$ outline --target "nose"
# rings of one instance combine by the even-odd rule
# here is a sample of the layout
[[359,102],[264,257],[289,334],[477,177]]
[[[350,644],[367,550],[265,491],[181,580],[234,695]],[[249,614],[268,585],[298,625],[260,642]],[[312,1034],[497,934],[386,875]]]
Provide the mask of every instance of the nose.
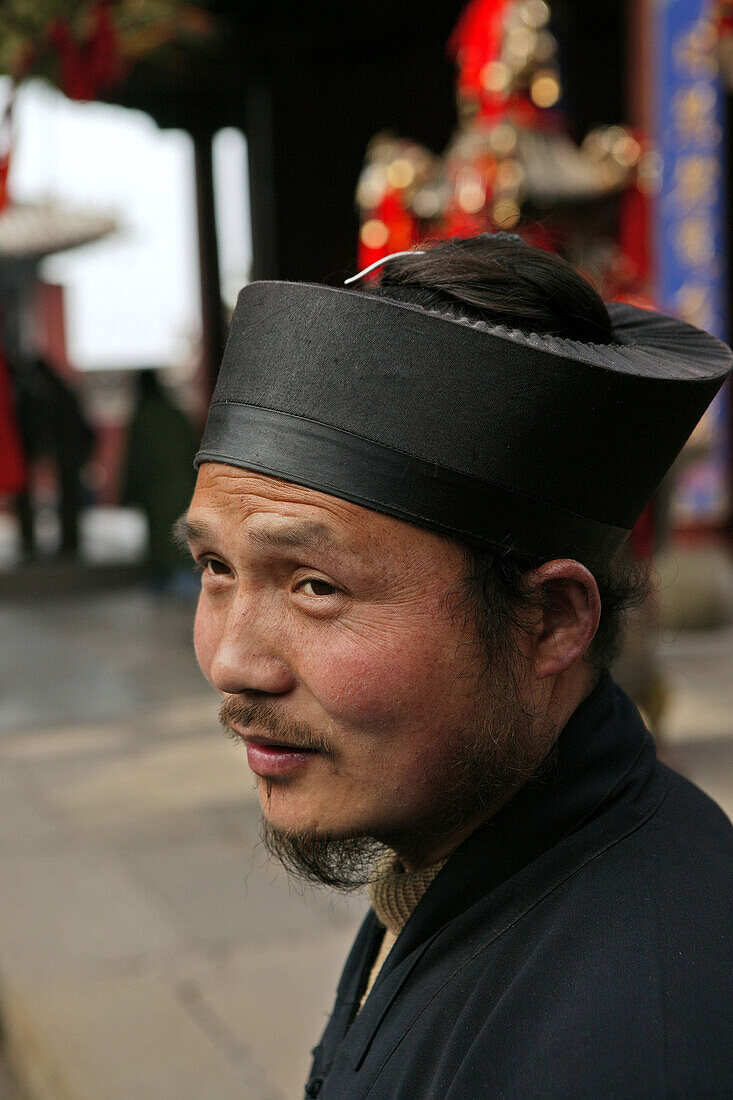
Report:
[[[274,648],[273,639],[274,631],[268,632],[264,625],[254,626],[251,614],[244,613],[241,607],[231,607],[223,624],[200,622],[197,615],[196,632],[200,638],[202,651],[208,650],[208,668],[203,669],[214,688],[224,694],[239,694],[247,692],[282,694],[292,690],[297,680],[287,662]],[[205,634],[209,635],[207,646]]]

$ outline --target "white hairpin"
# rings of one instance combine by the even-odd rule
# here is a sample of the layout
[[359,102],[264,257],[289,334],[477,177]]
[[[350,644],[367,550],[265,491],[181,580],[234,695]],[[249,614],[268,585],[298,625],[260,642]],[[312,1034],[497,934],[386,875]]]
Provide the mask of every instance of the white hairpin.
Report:
[[348,285],[362,278],[386,262],[398,257],[404,256],[424,254],[424,250],[409,250],[405,251],[398,251],[378,259],[356,274],[348,278],[344,281],[344,285]]

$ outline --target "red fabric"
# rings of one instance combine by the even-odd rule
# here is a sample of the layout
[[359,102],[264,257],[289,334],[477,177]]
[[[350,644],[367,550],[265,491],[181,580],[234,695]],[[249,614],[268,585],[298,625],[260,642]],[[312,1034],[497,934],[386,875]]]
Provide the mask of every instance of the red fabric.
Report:
[[0,493],[14,495],[18,494],[27,486],[27,470],[16,419],[9,372],[4,357],[0,351]]
[[641,290],[647,286],[651,270],[650,223],[650,201],[648,196],[634,183],[625,190],[621,200],[620,231],[620,244],[622,252],[628,264],[630,282],[633,288]]
[[4,209],[8,202],[8,178],[10,163],[10,151],[9,148],[6,152],[0,155],[0,212]]
[[[653,197],[633,181],[624,191],[620,200],[617,252],[606,274],[604,297],[609,300],[622,301],[648,309],[656,308],[651,296],[653,280],[652,276],[653,254],[652,225]],[[644,148],[648,148],[648,143],[638,133],[635,138]]]

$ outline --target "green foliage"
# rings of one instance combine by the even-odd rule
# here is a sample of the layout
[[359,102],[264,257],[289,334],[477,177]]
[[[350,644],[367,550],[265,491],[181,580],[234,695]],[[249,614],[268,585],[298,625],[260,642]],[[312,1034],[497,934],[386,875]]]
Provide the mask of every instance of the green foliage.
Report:
[[90,0],[83,2],[72,0],[3,0],[0,4],[0,73],[8,74],[18,81],[31,77],[44,77],[63,89],[63,53],[76,52],[83,63],[87,54],[95,49],[100,16],[103,11],[111,36],[114,58],[123,73],[138,59],[158,54],[164,55],[168,47],[205,40],[210,37],[213,29],[211,17],[203,4],[172,0]]

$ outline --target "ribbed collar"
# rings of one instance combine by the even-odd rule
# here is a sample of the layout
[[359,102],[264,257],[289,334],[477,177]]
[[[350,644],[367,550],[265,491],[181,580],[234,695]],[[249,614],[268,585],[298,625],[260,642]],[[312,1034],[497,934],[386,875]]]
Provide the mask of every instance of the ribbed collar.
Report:
[[390,856],[380,865],[369,883],[368,892],[372,907],[381,925],[397,937],[424,894],[447,860],[441,860],[427,867],[411,872],[405,870],[398,858]]

